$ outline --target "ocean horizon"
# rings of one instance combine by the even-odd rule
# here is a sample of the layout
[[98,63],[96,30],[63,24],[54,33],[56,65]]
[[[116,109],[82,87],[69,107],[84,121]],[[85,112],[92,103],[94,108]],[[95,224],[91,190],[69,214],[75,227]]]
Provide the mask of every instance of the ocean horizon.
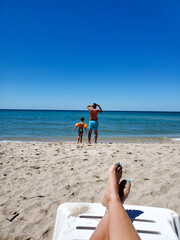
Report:
[[[14,108],[0,108],[0,111],[68,111],[85,112],[89,111],[87,109],[83,110],[77,109],[37,109],[29,108],[31,109],[17,108],[18,109]],[[162,113],[180,113],[180,111],[158,110],[107,110],[109,109],[105,110],[103,108],[103,112],[145,112],[149,113],[147,112]]]
[[[74,133],[73,129],[76,123],[79,122],[81,117],[85,117],[85,123],[88,124],[89,120],[89,115],[88,110],[69,110],[27,109],[0,109],[0,141],[77,141],[77,129]],[[180,141],[180,112],[172,111],[128,111],[106,110],[99,114],[99,132],[98,142],[143,142]],[[87,134],[84,132],[83,138],[86,143],[87,140]]]

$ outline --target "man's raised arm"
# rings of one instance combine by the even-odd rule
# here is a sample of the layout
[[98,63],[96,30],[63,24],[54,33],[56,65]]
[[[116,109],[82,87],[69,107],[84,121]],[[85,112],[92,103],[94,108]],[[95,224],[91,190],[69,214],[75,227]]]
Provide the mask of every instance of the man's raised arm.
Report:
[[92,105],[87,105],[87,109],[90,110],[91,110]]
[[97,104],[97,105],[99,108],[99,112],[102,112],[102,107],[101,109],[100,105]]

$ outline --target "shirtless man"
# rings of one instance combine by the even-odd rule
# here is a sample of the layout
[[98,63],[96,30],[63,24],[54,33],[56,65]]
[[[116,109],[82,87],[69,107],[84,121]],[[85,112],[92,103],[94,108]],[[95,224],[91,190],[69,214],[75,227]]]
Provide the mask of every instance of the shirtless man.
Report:
[[[89,121],[89,129],[88,138],[88,142],[91,143],[91,138],[92,130],[94,130],[95,138],[95,143],[97,143],[98,131],[98,113],[101,113],[102,111],[102,109],[98,104],[94,103],[92,105],[88,105],[87,107],[89,111],[90,116]],[[97,106],[100,109],[96,109]]]

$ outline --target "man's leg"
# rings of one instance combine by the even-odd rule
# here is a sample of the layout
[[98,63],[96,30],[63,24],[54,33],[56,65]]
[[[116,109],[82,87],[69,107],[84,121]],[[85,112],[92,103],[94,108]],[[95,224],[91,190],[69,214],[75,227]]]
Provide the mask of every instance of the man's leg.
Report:
[[95,143],[97,143],[98,134],[98,130],[94,130],[95,138]]
[[92,130],[89,130],[88,137],[88,143],[91,143],[91,138]]

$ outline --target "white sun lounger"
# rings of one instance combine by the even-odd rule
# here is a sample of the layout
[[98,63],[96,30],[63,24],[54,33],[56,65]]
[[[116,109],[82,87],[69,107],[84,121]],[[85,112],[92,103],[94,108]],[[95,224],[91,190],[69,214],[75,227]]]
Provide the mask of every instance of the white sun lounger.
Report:
[[[65,203],[60,205],[58,209],[56,219],[53,240],[88,240],[99,222],[104,214],[105,208],[99,203]],[[133,224],[139,235],[142,240],[176,240],[180,239],[180,219],[178,214],[170,209],[150,207],[139,206],[133,205],[124,205],[125,208]]]

